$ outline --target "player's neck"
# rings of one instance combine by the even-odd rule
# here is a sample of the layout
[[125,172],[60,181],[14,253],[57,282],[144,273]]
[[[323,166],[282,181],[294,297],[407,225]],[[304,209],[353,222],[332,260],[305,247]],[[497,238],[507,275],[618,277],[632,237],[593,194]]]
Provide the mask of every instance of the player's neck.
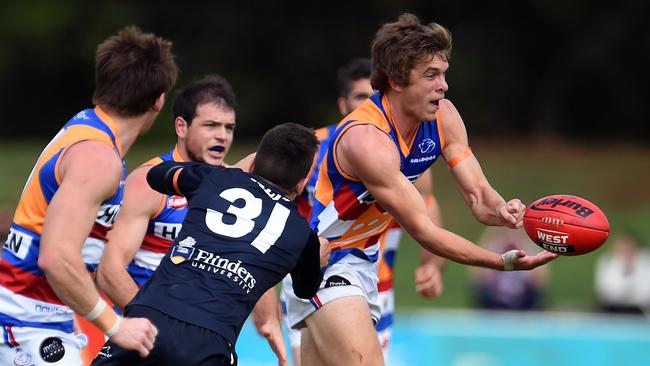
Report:
[[151,116],[150,111],[134,117],[125,117],[110,108],[104,106],[100,106],[103,111],[113,120],[117,128],[117,138],[121,146],[122,153],[122,157],[124,157],[130,148],[141,134],[141,131],[145,125],[149,124],[150,119],[156,116]]
[[414,134],[417,132],[420,122],[415,116],[407,112],[403,102],[401,101],[401,97],[398,93],[394,93],[389,90],[386,94],[389,106],[389,117],[399,132],[404,141],[410,141]]
[[177,140],[176,149],[182,160],[182,161],[187,162],[193,162],[194,160],[190,158],[190,157],[185,144],[185,140],[178,138]]
[[283,195],[291,200],[292,200],[297,196],[295,192],[290,192],[274,183],[267,179],[263,177],[258,175],[258,177],[262,178],[264,182],[268,185],[272,187]]

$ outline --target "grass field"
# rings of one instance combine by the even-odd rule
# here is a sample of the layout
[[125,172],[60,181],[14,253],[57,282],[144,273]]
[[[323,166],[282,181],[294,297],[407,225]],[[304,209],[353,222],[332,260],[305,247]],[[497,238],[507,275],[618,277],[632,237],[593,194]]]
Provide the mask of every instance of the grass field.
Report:
[[[644,235],[646,243],[650,242],[650,146],[619,144],[602,141],[578,144],[568,140],[540,139],[532,141],[502,140],[474,140],[473,151],[478,157],[490,182],[506,198],[520,198],[527,204],[542,196],[559,193],[579,195],[599,205],[608,216],[613,232],[629,226]],[[410,238],[405,237],[398,255],[396,275],[397,305],[402,308],[428,306],[432,307],[463,308],[472,306],[467,279],[467,268],[451,262],[445,273],[445,291],[442,297],[435,301],[424,300],[418,297],[413,288],[413,271],[417,263],[418,247]],[[592,289],[594,263],[598,254],[606,249],[607,243],[600,251],[585,256],[560,258],[551,264],[551,284],[548,302],[551,308],[562,310],[590,310],[594,304]],[[38,155],[47,141],[0,141],[0,158],[6,172],[0,182],[0,205],[13,209],[18,199],[24,183]],[[471,240],[476,240],[483,227],[473,219],[461,198],[444,164],[438,163],[434,166],[435,192],[441,205],[445,227]],[[151,157],[169,148],[170,144],[160,144],[150,139],[135,146],[127,157],[129,170]],[[227,160],[232,162],[254,149],[254,144],[239,141]]]

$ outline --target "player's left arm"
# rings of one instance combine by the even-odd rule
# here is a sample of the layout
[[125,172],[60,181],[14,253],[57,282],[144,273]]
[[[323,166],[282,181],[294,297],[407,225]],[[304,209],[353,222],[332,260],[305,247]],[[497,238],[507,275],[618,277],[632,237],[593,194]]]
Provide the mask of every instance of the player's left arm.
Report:
[[522,226],[522,220],[525,207],[519,199],[513,199],[507,202],[494,190],[487,180],[478,161],[472,153],[469,147],[466,129],[459,112],[449,100],[444,99],[439,102],[440,108],[439,112],[445,143],[442,153],[449,166],[463,197],[476,219],[483,224],[497,226],[506,226],[512,228],[518,228]]
[[147,174],[146,178],[150,187],[161,193],[169,195],[181,195],[187,197],[196,190],[205,176],[214,169],[226,169],[223,167],[210,165],[205,163],[189,162],[183,163],[179,162],[167,161],[159,164],[151,168]]
[[[293,271],[291,271],[293,290],[297,297],[304,299],[309,299],[315,295],[322,280],[321,265],[321,258],[323,254],[321,251],[322,246],[319,238],[314,232],[310,232],[309,239],[302,252]],[[329,253],[324,254],[328,257]]]
[[94,141],[81,141],[69,147],[59,164],[60,185],[50,202],[46,215],[41,238],[38,265],[44,271],[48,281],[59,298],[77,313],[83,315],[92,310],[99,296],[82,258],[81,249],[94,223],[101,203],[117,191],[121,172],[121,163],[115,151],[102,143]]
[[[446,258],[438,256],[420,247],[420,264],[415,271],[415,286],[416,290],[421,296],[429,298],[435,298],[441,295],[444,288],[444,283],[442,274],[447,262]],[[442,223],[440,209],[436,198],[433,194],[433,175],[431,169],[427,169],[413,184],[422,197],[427,209],[427,214],[433,223],[442,228]]]
[[271,348],[278,358],[278,366],[288,366],[288,358],[286,350],[286,346],[281,328],[280,313],[280,307],[277,294],[275,287],[272,287],[259,299],[253,310],[252,315],[255,326],[260,335],[266,338]]

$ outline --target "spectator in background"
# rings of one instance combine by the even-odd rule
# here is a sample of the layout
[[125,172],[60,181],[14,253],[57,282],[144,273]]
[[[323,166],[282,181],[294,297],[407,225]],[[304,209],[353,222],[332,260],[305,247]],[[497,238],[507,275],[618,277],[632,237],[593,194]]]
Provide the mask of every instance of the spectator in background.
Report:
[[603,312],[616,313],[643,314],[650,306],[650,250],[640,245],[641,241],[638,236],[626,232],[619,235],[606,253],[602,254],[598,259],[595,270],[595,291],[599,307]]
[[[542,266],[529,271],[521,271],[505,272],[482,268],[471,268],[471,276],[474,300],[477,306],[484,309],[519,310],[533,310],[545,308],[544,300],[549,277],[549,271],[548,266]],[[488,227],[482,235],[478,244],[494,252],[504,252],[515,249],[523,250],[527,253],[540,251],[521,228],[515,230],[504,227]]]

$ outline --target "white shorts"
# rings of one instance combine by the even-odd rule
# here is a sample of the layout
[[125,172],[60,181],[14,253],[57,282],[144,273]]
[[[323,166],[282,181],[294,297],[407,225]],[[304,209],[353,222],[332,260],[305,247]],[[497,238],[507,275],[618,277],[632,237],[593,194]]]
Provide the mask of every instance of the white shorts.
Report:
[[388,360],[388,351],[392,333],[393,316],[395,303],[394,300],[394,291],[392,288],[378,293],[378,302],[381,308],[381,317],[375,328],[376,328],[378,338],[384,355],[384,359]]
[[292,293],[292,280],[290,275],[286,275],[282,282],[282,291],[280,295],[280,300],[282,309],[283,321],[286,326],[290,345],[293,350],[300,347],[301,334],[301,330],[299,329],[292,328],[289,324],[287,313],[287,301],[286,299],[287,293]]
[[286,299],[287,313],[287,320],[290,328],[300,329],[305,326],[304,319],[325,304],[340,298],[352,296],[361,296],[365,297],[370,309],[370,316],[375,324],[379,321],[381,310],[377,301],[377,287],[378,281],[376,271],[377,264],[348,255],[340,261],[329,266],[325,272],[317,294],[309,300],[301,299],[295,296],[291,287],[283,287],[283,292]]
[[82,366],[80,351],[87,345],[84,336],[67,333],[57,330],[24,327],[6,326],[0,326],[0,365],[33,366]]

